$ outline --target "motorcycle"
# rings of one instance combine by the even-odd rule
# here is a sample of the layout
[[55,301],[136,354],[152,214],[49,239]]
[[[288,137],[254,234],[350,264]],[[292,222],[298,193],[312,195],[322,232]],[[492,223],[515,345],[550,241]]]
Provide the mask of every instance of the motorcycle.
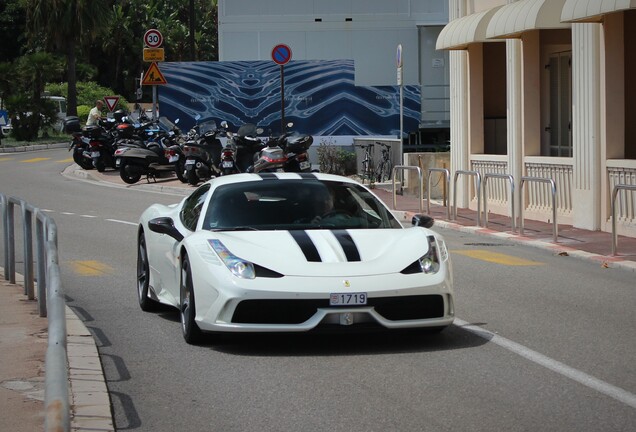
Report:
[[[222,173],[219,167],[223,146],[219,138],[222,134],[226,134],[227,125],[226,121],[221,123],[221,128],[217,128],[216,122],[213,119],[205,122],[198,124],[189,132],[187,140],[183,145],[183,153],[185,157],[185,177],[187,182],[192,185],[196,185],[200,180],[207,179]],[[199,115],[195,118],[198,122]]]
[[144,147],[120,147],[115,152],[115,156],[118,160],[121,179],[128,184],[133,184],[139,181],[143,175],[154,179],[164,173],[175,172],[180,181],[185,182],[185,159],[182,149],[175,136],[178,136],[178,127],[163,116],[159,121],[160,128],[164,130],[158,134],[156,140],[146,142]]
[[[311,172],[311,165],[308,154],[308,150],[313,142],[313,137],[310,135],[302,135],[294,131],[290,131],[284,133],[275,140],[285,153],[286,160],[282,169],[286,172]],[[288,129],[294,126],[292,121],[286,125]]]
[[90,153],[89,139],[83,135],[80,124],[79,117],[73,116],[69,116],[64,119],[63,124],[65,133],[70,133],[72,138],[68,150],[73,152],[72,155],[74,162],[82,168],[82,169],[89,170],[93,169],[93,162]]
[[228,137],[231,139],[233,144],[236,149],[236,168],[237,172],[248,172],[253,169],[255,159],[255,155],[260,154],[260,151],[264,149],[265,145],[259,135],[263,134],[263,129],[251,123],[247,123],[242,125],[235,134],[228,133]]

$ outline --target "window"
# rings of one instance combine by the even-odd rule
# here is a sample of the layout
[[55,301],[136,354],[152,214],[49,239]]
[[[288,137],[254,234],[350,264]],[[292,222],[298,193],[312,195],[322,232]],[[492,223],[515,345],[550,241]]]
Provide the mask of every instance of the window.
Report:
[[571,52],[563,52],[551,55],[548,66],[550,78],[550,94],[549,98],[550,108],[550,122],[546,129],[549,133],[549,156],[556,157],[572,157],[572,133],[571,129],[572,113],[572,95]]
[[210,188],[210,184],[204,184],[188,197],[185,202],[180,214],[181,221],[186,228],[191,231],[195,230],[203,206]]

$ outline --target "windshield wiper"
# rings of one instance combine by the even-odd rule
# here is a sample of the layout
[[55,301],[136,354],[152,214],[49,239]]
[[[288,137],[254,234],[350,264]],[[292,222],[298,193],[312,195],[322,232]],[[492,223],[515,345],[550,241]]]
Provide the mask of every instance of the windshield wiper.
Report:
[[258,231],[260,230],[256,228],[251,226],[238,226],[234,227],[224,227],[211,229],[211,231],[215,232],[220,231]]

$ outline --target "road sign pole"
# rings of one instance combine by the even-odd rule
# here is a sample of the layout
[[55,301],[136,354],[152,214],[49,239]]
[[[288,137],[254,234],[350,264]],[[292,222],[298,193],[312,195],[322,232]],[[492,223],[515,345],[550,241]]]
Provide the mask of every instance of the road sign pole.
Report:
[[285,114],[285,100],[284,77],[284,65],[280,65],[281,87],[281,132],[283,135],[286,131]]
[[157,119],[157,85],[154,85],[152,86],[153,90],[153,95],[152,114],[152,119],[155,120]]

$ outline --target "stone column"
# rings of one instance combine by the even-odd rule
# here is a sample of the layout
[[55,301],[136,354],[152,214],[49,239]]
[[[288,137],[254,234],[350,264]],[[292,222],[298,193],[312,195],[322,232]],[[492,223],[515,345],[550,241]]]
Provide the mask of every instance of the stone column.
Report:
[[572,81],[573,115],[572,128],[573,150],[573,225],[578,228],[593,230],[600,230],[601,200],[601,146],[600,127],[601,109],[600,86],[600,25],[583,23],[572,25]]

